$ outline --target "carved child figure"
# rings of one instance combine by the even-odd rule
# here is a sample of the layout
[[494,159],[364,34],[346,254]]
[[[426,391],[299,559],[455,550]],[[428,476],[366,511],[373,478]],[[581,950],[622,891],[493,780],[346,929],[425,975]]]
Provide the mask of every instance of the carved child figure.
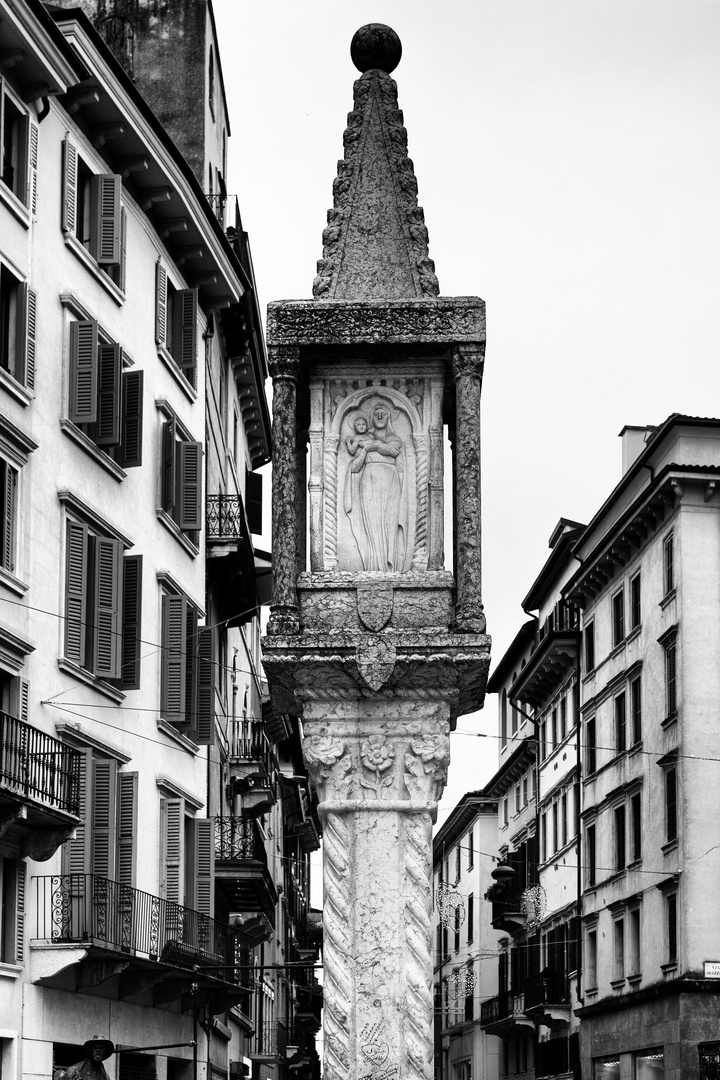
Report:
[[368,434],[369,424],[365,414],[359,413],[353,418],[352,425],[356,434],[351,434],[346,437],[346,443],[349,453],[354,457],[350,465],[350,472],[357,473],[361,471],[365,463],[368,451],[374,442],[373,434]]

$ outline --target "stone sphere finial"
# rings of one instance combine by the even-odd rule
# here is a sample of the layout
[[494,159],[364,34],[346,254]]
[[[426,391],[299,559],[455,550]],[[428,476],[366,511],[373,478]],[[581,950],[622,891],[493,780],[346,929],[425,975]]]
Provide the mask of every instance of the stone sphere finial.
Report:
[[353,37],[350,48],[351,58],[355,66],[363,73],[372,69],[380,69],[390,74],[399,64],[402,54],[402,45],[396,32],[388,25],[377,23],[370,23],[360,28]]

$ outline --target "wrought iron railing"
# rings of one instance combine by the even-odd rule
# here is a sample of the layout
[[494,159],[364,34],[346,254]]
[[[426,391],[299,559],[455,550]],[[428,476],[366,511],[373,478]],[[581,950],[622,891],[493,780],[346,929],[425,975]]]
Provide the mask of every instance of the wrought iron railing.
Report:
[[99,876],[69,874],[35,877],[37,904],[37,938],[54,944],[89,943],[113,951],[139,955],[174,966],[189,968],[199,964],[204,974],[210,974],[217,965],[219,978],[235,985],[242,985],[242,943],[236,930],[198,911]]
[[254,819],[237,816],[215,818],[215,864],[226,862],[259,861],[266,863],[267,857],[263,840],[258,824]]
[[561,974],[546,972],[541,972],[528,977],[525,982],[525,1010],[540,1006],[566,1005],[569,1001],[568,981],[565,974]]
[[242,498],[238,495],[215,494],[206,496],[206,535],[209,540],[218,539],[240,539],[244,534],[244,510]]
[[269,772],[274,762],[270,744],[266,736],[263,722],[259,720],[253,720],[245,718],[230,719],[227,729],[230,758],[261,761]]
[[81,753],[22,720],[0,711],[0,786],[16,795],[77,816],[79,812],[79,789],[81,762]]
[[507,1018],[512,1014],[512,996],[509,992],[505,992],[481,1003],[480,1020],[481,1026],[485,1027]]
[[284,1021],[265,1021],[256,1026],[255,1041],[255,1055],[265,1057],[285,1057],[287,1052],[287,1029]]
[[523,913],[522,895],[522,891],[503,888],[502,892],[491,895],[492,903],[492,923],[500,922],[509,915],[517,915]]

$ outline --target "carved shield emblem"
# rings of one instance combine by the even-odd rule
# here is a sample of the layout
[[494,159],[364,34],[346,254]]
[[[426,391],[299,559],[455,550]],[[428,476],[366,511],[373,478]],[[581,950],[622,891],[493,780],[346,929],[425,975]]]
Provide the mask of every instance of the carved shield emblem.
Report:
[[357,594],[358,615],[361,621],[366,628],[373,632],[378,632],[386,625],[391,616],[393,608],[393,589],[391,585],[381,584],[358,585]]
[[391,643],[377,637],[367,639],[358,644],[356,652],[356,663],[361,677],[373,691],[379,690],[391,676],[394,669],[396,658],[396,649]]

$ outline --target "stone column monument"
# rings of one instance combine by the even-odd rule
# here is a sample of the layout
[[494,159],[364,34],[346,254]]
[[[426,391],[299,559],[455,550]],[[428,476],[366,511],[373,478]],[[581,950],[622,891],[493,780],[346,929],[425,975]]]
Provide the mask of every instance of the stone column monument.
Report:
[[[312,300],[282,301],[268,306],[268,341],[274,388],[273,601],[263,655],[275,710],[302,715],[305,759],[318,793],[324,830],[325,1080],[431,1080],[433,1061],[431,832],[449,761],[449,734],[459,715],[482,707],[489,660],[480,586],[480,397],[485,338],[484,303],[476,297],[440,298],[401,111],[391,73],[400,59],[401,43],[390,28],[374,23],[357,31],[350,52],[359,71],[340,160]],[[444,519],[453,514],[453,571],[444,568]],[[444,448],[450,444],[454,490],[445,490]]]

